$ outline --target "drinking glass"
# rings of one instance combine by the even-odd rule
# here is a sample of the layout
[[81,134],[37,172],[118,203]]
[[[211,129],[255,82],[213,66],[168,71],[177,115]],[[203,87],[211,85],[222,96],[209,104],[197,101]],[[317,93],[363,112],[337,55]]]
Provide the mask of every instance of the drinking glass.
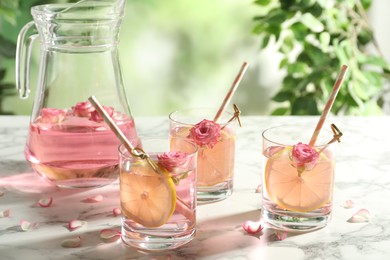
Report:
[[174,145],[170,145],[168,138],[143,138],[142,143],[143,150],[148,153],[149,157],[142,159],[131,155],[122,144],[119,148],[120,180],[120,198],[122,214],[122,241],[127,245],[146,251],[156,251],[174,249],[191,241],[195,237],[196,211],[196,182],[197,160],[197,146],[183,139],[175,141]]
[[212,121],[217,109],[200,108],[175,111],[169,115],[170,123],[170,136],[172,144],[180,137],[197,143],[199,147],[198,156],[197,198],[198,202],[202,203],[213,202],[225,199],[233,193],[233,179],[234,171],[235,151],[236,133],[235,131],[236,121],[232,113],[226,112],[223,113],[218,123]]
[[333,194],[335,163],[335,143],[327,144],[333,137],[332,132],[324,130],[321,131],[316,143],[313,147],[306,145],[314,130],[305,125],[284,125],[267,129],[262,134],[263,140],[262,159],[263,172],[262,187],[262,217],[265,223],[270,226],[277,229],[289,231],[310,231],[325,227],[331,218]]

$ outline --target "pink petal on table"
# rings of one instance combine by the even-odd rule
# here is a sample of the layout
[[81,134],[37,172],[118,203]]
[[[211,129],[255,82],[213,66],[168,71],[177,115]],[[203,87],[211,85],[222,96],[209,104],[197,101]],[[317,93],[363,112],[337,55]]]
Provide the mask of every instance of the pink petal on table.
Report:
[[348,221],[348,222],[353,223],[357,223],[368,222],[370,220],[371,216],[368,210],[366,209],[361,209],[355,213]]
[[253,235],[259,233],[263,230],[263,228],[259,222],[249,221],[250,220],[246,221],[245,221],[242,226],[245,231],[249,234]]
[[11,212],[10,209],[6,209],[8,210],[0,211],[0,218],[7,217],[9,217]]
[[76,248],[81,246],[81,237],[80,236],[73,238],[64,240],[62,241],[61,246],[67,248]]
[[274,232],[276,239],[280,241],[285,239],[286,237],[287,239],[287,232],[285,231],[276,231]]
[[104,229],[100,231],[100,237],[104,242],[108,243],[117,241],[121,236],[121,232],[117,230],[111,229]]
[[87,222],[85,221],[77,220],[73,220],[68,222],[68,227],[70,231],[73,231],[87,224]]
[[48,198],[41,199],[38,201],[38,205],[42,207],[50,207],[52,205],[53,199],[52,197]]
[[262,184],[259,184],[256,189],[255,192],[256,193],[261,193],[262,191]]
[[355,205],[353,201],[351,200],[346,200],[341,206],[346,209],[350,209],[354,207]]
[[113,215],[116,217],[120,215],[121,215],[121,209],[119,208],[114,208],[113,211]]
[[20,223],[20,227],[22,230],[23,231],[27,231],[31,230],[33,226],[29,221],[25,220],[21,220]]
[[103,200],[103,196],[101,195],[95,195],[97,196],[89,197],[83,200],[83,202],[90,203],[101,202]]

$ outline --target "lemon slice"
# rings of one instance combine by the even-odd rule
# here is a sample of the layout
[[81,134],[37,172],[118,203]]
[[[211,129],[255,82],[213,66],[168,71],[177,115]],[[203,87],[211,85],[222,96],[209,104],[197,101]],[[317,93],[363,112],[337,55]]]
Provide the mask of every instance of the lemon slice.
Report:
[[199,186],[213,186],[223,182],[228,179],[233,177],[234,163],[235,140],[235,136],[231,135],[226,131],[222,129],[221,134],[221,140],[219,140],[217,144],[215,144],[213,148],[202,148],[198,153],[198,178],[197,182]]
[[176,203],[176,192],[174,182],[167,171],[161,171],[161,174],[156,173],[150,165],[146,161],[142,160],[132,165],[129,172],[121,172],[120,177],[120,192],[122,213],[127,217],[140,224],[146,227],[158,227],[166,223],[175,211]]
[[309,171],[304,171],[300,177],[297,173],[297,168],[292,165],[290,161],[289,154],[290,148],[285,148],[277,152],[268,159],[265,168],[264,180],[266,189],[272,201],[282,208],[299,212],[306,212],[318,209],[330,201],[332,196],[334,173],[334,163],[330,160],[322,160],[316,164],[314,168]]

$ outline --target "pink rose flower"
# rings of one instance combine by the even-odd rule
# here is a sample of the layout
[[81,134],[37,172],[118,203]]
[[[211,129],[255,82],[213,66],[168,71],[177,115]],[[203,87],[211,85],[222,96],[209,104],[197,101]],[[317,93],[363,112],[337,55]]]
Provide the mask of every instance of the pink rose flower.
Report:
[[183,152],[178,151],[176,152],[166,152],[162,154],[158,154],[157,157],[159,162],[161,166],[165,168],[167,171],[172,172],[176,169],[185,169],[187,166],[189,162],[188,154]]
[[95,111],[94,107],[93,106],[89,101],[84,101],[86,102],[80,102],[76,104],[76,105],[72,107],[72,111],[73,115],[81,117],[90,117],[91,112]]
[[212,121],[205,119],[190,129],[190,133],[187,138],[191,138],[197,144],[201,146],[206,146],[210,148],[211,148],[217,143],[219,138],[221,134],[220,133],[221,129],[220,125]]
[[295,162],[298,167],[304,167],[304,169],[310,169],[314,167],[319,157],[319,153],[312,147],[306,144],[299,142],[298,144],[293,146],[292,153],[292,158],[293,162]]
[[49,108],[44,108],[41,110],[41,114],[38,122],[51,124],[55,123],[59,123],[63,121],[66,115],[66,110],[61,109]]
[[[89,119],[92,121],[98,122],[102,122],[103,121],[103,117],[101,117],[99,113],[95,110],[92,112],[91,113]],[[111,117],[111,119],[114,114],[114,108],[112,107],[103,106],[103,107],[110,117]]]

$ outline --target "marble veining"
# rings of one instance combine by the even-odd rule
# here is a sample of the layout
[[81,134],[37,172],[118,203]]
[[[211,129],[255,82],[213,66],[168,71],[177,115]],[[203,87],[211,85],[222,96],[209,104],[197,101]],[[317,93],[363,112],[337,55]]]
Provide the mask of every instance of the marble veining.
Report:
[[[0,116],[0,211],[10,209],[10,216],[0,218],[0,259],[14,260],[25,259],[85,259],[259,259],[282,259],[297,260],[310,259],[381,260],[390,259],[390,209],[388,200],[390,196],[390,140],[388,133],[390,126],[390,117],[330,117],[326,124],[334,123],[345,133],[338,148],[333,215],[331,223],[323,229],[310,233],[296,234],[290,233],[283,241],[278,241],[273,229],[265,228],[261,234],[255,236],[244,233],[241,225],[246,220],[260,220],[260,194],[255,191],[261,180],[261,132],[269,127],[296,122],[302,124],[315,125],[319,117],[272,117],[252,116],[242,117],[243,128],[238,129],[237,140],[234,191],[233,195],[224,201],[198,206],[197,213],[197,232],[195,240],[183,248],[170,252],[149,254],[138,252],[131,248],[126,247],[119,241],[105,244],[99,237],[100,230],[110,228],[119,230],[120,218],[113,215],[112,209],[119,206],[119,191],[117,182],[103,188],[70,190],[56,188],[38,178],[25,160],[23,152],[27,134],[29,118],[22,116]],[[140,136],[168,136],[168,120],[163,117],[136,117],[136,125]],[[348,219],[360,208],[367,208],[371,214],[371,221],[364,223],[349,223]],[[63,240],[81,236],[82,244],[79,248],[65,248],[60,245]],[[74,218],[88,222],[85,226],[73,231],[67,229],[67,222]],[[53,196],[54,204],[47,208],[43,208],[36,205],[37,200]],[[26,232],[20,229],[20,220],[26,220],[37,226]],[[85,199],[96,195],[103,195],[103,201],[89,204]],[[340,206],[349,198],[355,202],[356,206],[348,210]]]

